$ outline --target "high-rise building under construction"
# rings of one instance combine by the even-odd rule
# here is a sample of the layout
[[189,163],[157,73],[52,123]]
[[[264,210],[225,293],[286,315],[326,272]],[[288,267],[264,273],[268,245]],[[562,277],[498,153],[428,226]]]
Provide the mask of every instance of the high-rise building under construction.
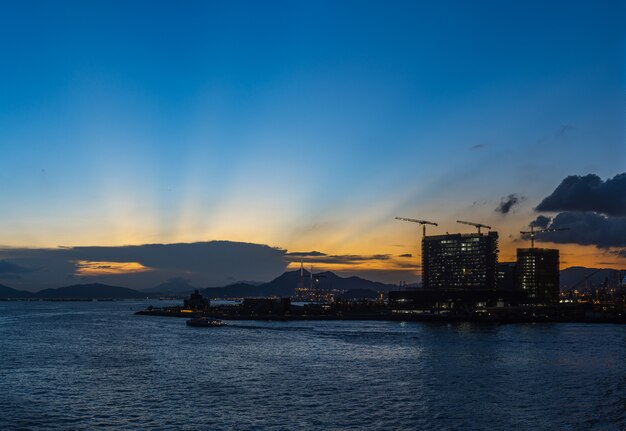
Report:
[[463,234],[451,234],[431,236],[425,236],[422,241],[423,287],[427,289],[456,289],[495,290],[497,285],[498,236],[497,232],[490,232],[486,234],[479,233]]
[[518,288],[526,292],[528,297],[540,302],[558,302],[559,298],[560,281],[559,266],[559,250],[555,249],[538,248],[534,248],[517,249],[517,263],[516,268]]

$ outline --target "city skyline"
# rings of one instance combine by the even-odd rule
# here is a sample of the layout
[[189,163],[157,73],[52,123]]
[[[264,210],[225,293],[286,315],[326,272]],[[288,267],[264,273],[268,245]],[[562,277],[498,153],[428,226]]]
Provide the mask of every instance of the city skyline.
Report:
[[[283,2],[264,4],[190,2],[184,7],[151,8],[148,2],[90,4],[42,2],[34,9],[25,3],[1,5],[0,32],[4,57],[12,59],[0,69],[0,142],[4,143],[0,166],[0,283],[9,285],[57,271],[79,277],[129,273],[150,277],[149,257],[126,259],[129,245],[145,251],[149,244],[188,244],[189,251],[211,241],[253,243],[263,257],[268,249],[280,248],[267,267],[274,272],[298,266],[301,258],[318,268],[389,282],[414,281],[419,273],[421,229],[395,220],[395,216],[432,219],[440,224],[428,233],[473,232],[455,220],[471,220],[489,225],[500,233],[500,261],[515,260],[516,248],[529,245],[518,233],[545,216],[572,227],[567,235],[543,237],[557,241],[537,243],[561,249],[561,265],[626,268],[626,176],[626,147],[624,143],[624,55],[623,5],[616,3],[492,5],[488,8],[454,4],[397,3],[393,9],[378,3],[308,4]],[[226,265],[231,271],[221,279],[249,279],[248,254],[235,255],[227,262],[217,259],[206,266]],[[573,208],[559,191],[566,178],[573,190],[596,190],[598,199],[586,200],[573,193],[572,199],[589,205]],[[203,255],[189,254],[190,263],[167,269],[174,276],[192,272]],[[271,275],[260,268],[258,279],[265,282]]]

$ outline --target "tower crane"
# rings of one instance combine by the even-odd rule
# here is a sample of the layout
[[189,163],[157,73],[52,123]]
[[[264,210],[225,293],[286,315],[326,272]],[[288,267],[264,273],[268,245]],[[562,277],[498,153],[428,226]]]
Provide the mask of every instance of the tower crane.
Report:
[[479,235],[481,232],[481,228],[485,228],[489,230],[491,229],[491,226],[486,225],[478,223],[471,222],[467,221],[457,220],[457,223],[469,225],[476,227]]
[[438,224],[434,222],[424,220],[420,220],[409,218],[399,217],[395,217],[396,220],[400,220],[405,221],[417,223],[421,225],[423,230],[423,237],[425,237],[426,233],[426,225],[431,225],[438,226]]
[[569,230],[569,228],[548,228],[537,230],[535,230],[533,225],[530,226],[530,231],[520,231],[520,234],[525,235],[530,235],[531,243],[531,248],[534,248],[534,243],[536,234],[538,233],[549,232],[560,231]]

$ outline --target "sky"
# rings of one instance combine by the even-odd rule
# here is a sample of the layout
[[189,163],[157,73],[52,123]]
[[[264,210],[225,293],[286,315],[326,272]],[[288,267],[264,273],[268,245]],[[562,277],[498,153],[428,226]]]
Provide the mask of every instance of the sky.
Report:
[[[500,260],[514,260],[516,247],[527,246],[518,233],[540,216],[551,218],[551,226],[579,226],[571,236],[544,236],[543,243],[561,249],[562,267],[581,265],[626,268],[625,210],[608,211],[597,201],[573,209],[567,199],[536,209],[570,178],[619,203],[626,199],[626,184],[619,175],[626,172],[625,108],[626,8],[621,1],[533,2],[312,1],[258,2],[216,1],[2,1],[0,12],[0,283],[30,288],[75,280],[104,279],[145,286],[167,276],[186,276],[195,283],[219,285],[231,280],[268,280],[304,260],[307,265],[388,282],[416,281],[420,273],[420,227],[393,219],[398,216],[437,221],[428,233],[471,232],[471,227],[457,224],[458,218],[488,224],[500,233]],[[207,264],[165,268],[142,253],[151,244],[183,244],[190,261],[206,259]],[[219,265],[229,270],[216,276],[209,248],[232,247],[258,250],[261,262],[269,253],[274,261],[261,269],[236,253]],[[592,221],[601,237],[607,224],[614,229],[613,241],[603,241],[586,230]]]

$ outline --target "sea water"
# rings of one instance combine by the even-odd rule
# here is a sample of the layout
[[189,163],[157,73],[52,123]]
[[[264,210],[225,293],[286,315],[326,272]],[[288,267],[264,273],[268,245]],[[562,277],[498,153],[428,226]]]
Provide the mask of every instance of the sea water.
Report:
[[[626,430],[626,326],[607,324],[523,324],[507,325],[445,324],[368,321],[336,321],[284,322],[228,321],[226,328],[187,328],[184,319],[133,315],[134,311],[145,308],[151,302],[0,302],[0,430],[47,430],[136,429],[177,430],[465,430],[477,429]],[[161,307],[165,303],[153,300],[152,305]]]

